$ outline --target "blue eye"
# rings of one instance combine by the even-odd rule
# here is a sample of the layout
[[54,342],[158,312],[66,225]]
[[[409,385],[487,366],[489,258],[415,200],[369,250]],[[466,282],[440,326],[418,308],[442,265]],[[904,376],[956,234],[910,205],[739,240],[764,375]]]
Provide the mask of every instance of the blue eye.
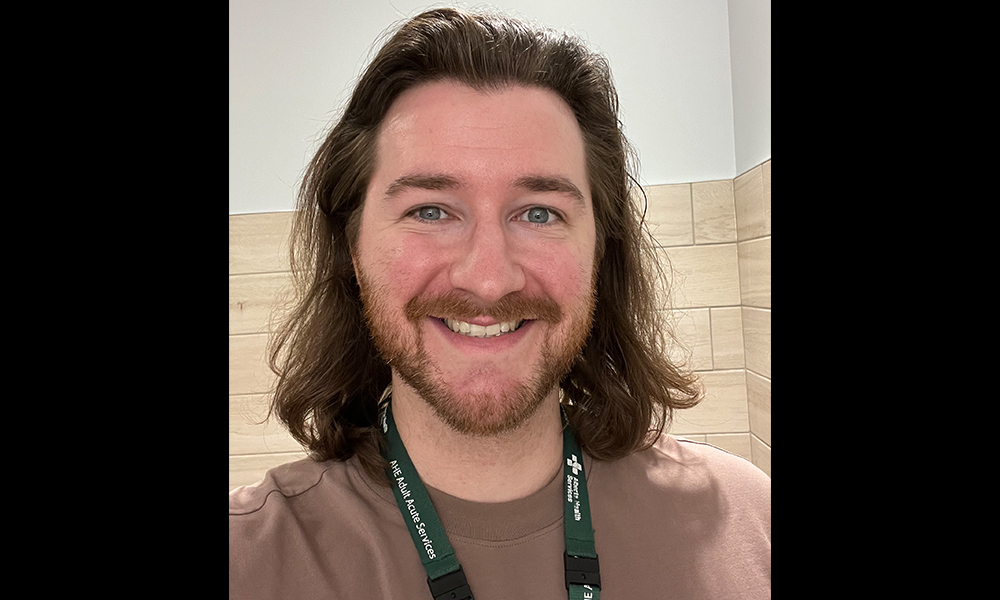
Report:
[[541,207],[534,207],[523,213],[522,218],[532,223],[541,224],[547,223],[555,219],[555,215],[549,209]]
[[439,220],[445,216],[445,213],[438,207],[429,206],[427,207],[422,207],[416,211],[416,216],[420,219],[430,221],[434,221]]

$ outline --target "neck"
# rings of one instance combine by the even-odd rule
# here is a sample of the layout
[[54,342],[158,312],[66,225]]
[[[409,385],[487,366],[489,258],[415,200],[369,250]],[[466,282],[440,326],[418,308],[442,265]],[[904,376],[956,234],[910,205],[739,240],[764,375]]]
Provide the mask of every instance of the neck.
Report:
[[408,453],[424,484],[464,500],[492,503],[510,501],[525,497],[543,488],[559,471],[562,460],[562,427],[557,388],[553,389],[536,412],[521,426],[514,430],[490,437],[468,435],[455,431],[440,419],[429,405],[410,387],[394,377],[391,408],[399,433]]

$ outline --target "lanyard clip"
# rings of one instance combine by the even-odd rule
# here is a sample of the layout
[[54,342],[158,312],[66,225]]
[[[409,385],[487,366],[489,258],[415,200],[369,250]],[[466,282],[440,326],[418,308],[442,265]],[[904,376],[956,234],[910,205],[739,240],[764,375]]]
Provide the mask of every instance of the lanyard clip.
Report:
[[599,562],[597,557],[589,557],[571,556],[564,552],[564,561],[566,577],[566,586],[568,590],[571,584],[584,585],[600,588],[601,584],[599,569]]
[[432,580],[428,577],[428,584],[435,600],[474,600],[470,587],[467,582],[464,572],[460,564],[458,570],[446,574],[436,579]]

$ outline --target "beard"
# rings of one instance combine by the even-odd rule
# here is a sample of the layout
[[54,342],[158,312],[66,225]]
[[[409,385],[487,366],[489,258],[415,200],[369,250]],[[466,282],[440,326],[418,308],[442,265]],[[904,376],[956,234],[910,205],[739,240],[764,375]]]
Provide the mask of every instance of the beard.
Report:
[[[405,323],[393,318],[394,310],[388,300],[388,295],[370,282],[359,267],[357,272],[366,323],[379,353],[404,383],[413,388],[443,422],[459,433],[476,436],[495,436],[518,428],[536,413],[548,395],[571,369],[585,344],[591,329],[596,302],[596,268],[590,286],[589,294],[565,314],[556,302],[547,297],[527,297],[517,292],[509,294],[491,306],[482,306],[457,293],[433,297],[416,297],[407,302],[403,311]],[[447,317],[465,321],[487,314],[498,322],[530,318],[550,324],[550,333],[543,342],[536,364],[530,366],[530,373],[518,383],[487,392],[464,391],[462,382],[447,382],[440,368],[427,351],[420,322],[428,317]],[[490,380],[492,367],[485,363],[466,374],[469,381]],[[551,331],[565,319],[569,320],[565,333],[555,340]]]

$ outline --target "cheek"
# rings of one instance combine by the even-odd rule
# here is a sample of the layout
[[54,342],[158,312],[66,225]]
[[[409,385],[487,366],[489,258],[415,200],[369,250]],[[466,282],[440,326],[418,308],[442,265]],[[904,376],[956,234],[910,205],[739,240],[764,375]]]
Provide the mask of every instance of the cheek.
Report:
[[366,275],[395,298],[405,301],[415,296],[428,287],[438,273],[442,273],[444,262],[440,249],[429,248],[418,240],[406,239],[401,237],[376,243],[368,247],[365,255],[367,259],[363,265]]
[[535,279],[541,283],[547,295],[561,303],[572,303],[589,295],[593,281],[594,260],[593,247],[568,250],[564,247],[547,249],[536,253],[536,258],[532,260],[530,269]]

